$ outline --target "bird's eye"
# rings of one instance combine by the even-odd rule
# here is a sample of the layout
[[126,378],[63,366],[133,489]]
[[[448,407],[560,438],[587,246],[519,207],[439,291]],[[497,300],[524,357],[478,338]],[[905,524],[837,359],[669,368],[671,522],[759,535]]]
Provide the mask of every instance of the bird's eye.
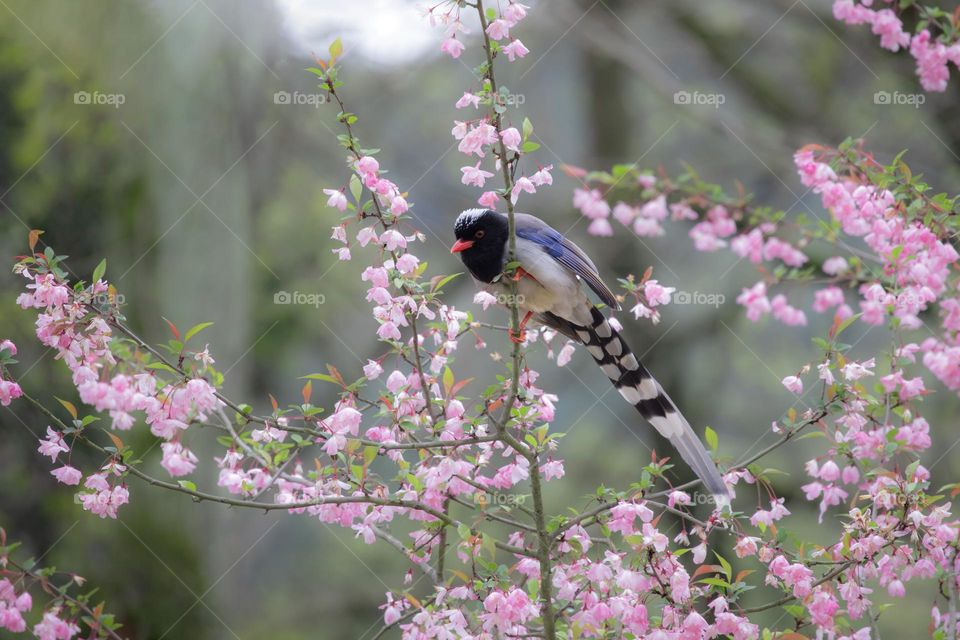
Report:
[[485,234],[485,230],[480,229],[482,230],[478,230],[475,234],[475,239],[479,239],[483,238]]

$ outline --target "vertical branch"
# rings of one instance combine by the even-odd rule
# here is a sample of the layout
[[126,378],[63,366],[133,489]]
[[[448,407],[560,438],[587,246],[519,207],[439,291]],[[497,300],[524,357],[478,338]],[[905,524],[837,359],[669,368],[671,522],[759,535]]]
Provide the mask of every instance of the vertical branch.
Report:
[[[504,407],[503,416],[497,425],[498,433],[505,442],[530,461],[530,480],[538,542],[536,555],[540,568],[540,588],[541,610],[545,638],[552,640],[556,638],[552,591],[552,566],[550,556],[551,540],[546,530],[546,519],[542,497],[539,452],[533,448],[528,449],[519,442],[506,429],[510,414],[519,395],[519,383],[523,354],[520,341],[513,343],[511,388],[508,400]],[[514,205],[512,198],[513,180],[508,152],[502,137],[502,114],[494,107],[492,124],[497,131],[500,166],[504,183],[508,223],[508,263],[516,262],[516,227]],[[487,30],[488,25],[482,0],[476,1],[487,62],[485,77],[488,83],[492,102],[498,100],[499,94],[495,76],[493,50]],[[511,332],[518,337],[520,333],[520,314],[516,280],[509,276],[508,282],[510,293],[509,303]]]

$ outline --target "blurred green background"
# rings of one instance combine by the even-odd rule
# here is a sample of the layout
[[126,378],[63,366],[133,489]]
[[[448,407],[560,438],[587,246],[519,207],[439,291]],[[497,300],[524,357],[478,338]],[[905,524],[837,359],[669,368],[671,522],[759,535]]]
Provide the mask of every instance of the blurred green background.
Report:
[[[227,379],[227,394],[265,408],[268,391],[285,401],[298,397],[299,377],[334,362],[349,378],[378,347],[355,264],[335,262],[328,237],[339,216],[325,206],[321,188],[343,186],[346,176],[332,106],[311,104],[317,88],[305,69],[336,35],[344,38],[343,95],[360,119],[357,132],[414,202],[432,271],[450,273],[462,268],[446,251],[453,219],[478,193],[459,184],[461,158],[450,135],[456,97],[477,84],[469,70],[480,52],[471,38],[462,65],[438,54],[441,33],[430,30],[414,3],[384,0],[217,0],[119,1],[0,0],[0,252],[9,264],[27,249],[27,229],[34,228],[83,275],[106,256],[109,278],[124,295],[129,322],[150,340],[166,339],[161,313],[182,326],[214,320],[203,336]],[[626,0],[530,1],[535,10],[518,31],[532,54],[497,73],[534,121],[539,163],[600,168],[619,162],[676,172],[689,162],[706,178],[733,188],[738,179],[764,203],[822,216],[816,198],[804,190],[792,170],[791,152],[806,143],[836,144],[847,136],[866,135],[869,148],[886,158],[906,147],[908,163],[941,191],[960,189],[960,81],[918,107],[876,103],[875,92],[919,93],[910,58],[884,52],[866,30],[835,24],[827,0],[630,2]],[[384,593],[400,583],[407,564],[391,548],[363,543],[309,518],[259,514],[206,506],[132,482],[130,503],[116,523],[87,515],[49,475],[49,464],[34,451],[47,421],[20,402],[0,412],[0,523],[35,556],[90,578],[134,639],[370,638],[378,630]],[[669,306],[658,327],[623,319],[632,342],[698,430],[708,423],[720,433],[721,452],[733,460],[774,440],[769,423],[814,398],[797,400],[778,383],[816,355],[808,337],[824,333],[828,320],[811,314],[806,330],[746,322],[733,298],[757,277],[751,266],[726,253],[697,254],[677,224],[664,239],[591,239],[569,201],[577,183],[557,170],[555,186],[523,200],[524,208],[552,222],[591,252],[607,280],[654,266],[654,277],[683,291],[724,294],[721,306]],[[570,432],[560,446],[568,476],[547,486],[552,511],[583,504],[596,485],[627,487],[654,448],[668,451],[580,353],[567,368],[557,369],[538,347],[530,356],[545,389],[561,392],[556,429]],[[0,278],[0,332],[21,346],[17,370],[28,393],[73,398],[65,368],[32,339],[34,316],[13,303],[24,282],[7,271]],[[800,498],[801,463],[822,445],[815,439],[774,453],[767,464],[789,470],[777,487],[795,513],[789,524],[814,539],[828,542],[839,527],[830,515],[818,526],[813,508]],[[957,399],[936,382],[926,410],[936,443],[928,460],[936,485],[957,479]],[[933,586],[913,592],[879,619],[884,637],[924,636]],[[464,340],[457,369],[487,379],[499,366]],[[856,354],[868,355],[887,339],[882,330],[851,329]],[[318,308],[273,304],[280,290],[324,294]],[[722,94],[720,107],[675,104],[677,90]],[[471,307],[472,284],[461,278],[451,291],[458,306]],[[156,440],[142,427],[128,437],[140,452]],[[195,433],[190,445],[208,458],[216,451]],[[208,463],[195,480],[213,487],[215,469]],[[811,291],[792,291],[794,304],[808,305]],[[330,389],[318,388],[319,405],[330,406]],[[749,510],[750,488],[739,496]],[[158,449],[147,458],[158,469]]]

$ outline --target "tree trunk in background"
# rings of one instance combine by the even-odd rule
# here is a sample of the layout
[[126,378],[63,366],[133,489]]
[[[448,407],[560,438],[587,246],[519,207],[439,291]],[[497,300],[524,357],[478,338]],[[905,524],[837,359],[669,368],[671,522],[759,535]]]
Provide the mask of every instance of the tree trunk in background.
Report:
[[[591,49],[584,54],[585,77],[587,82],[589,115],[587,122],[591,124],[591,146],[589,157],[596,159],[595,166],[606,166],[614,162],[625,162],[633,152],[635,139],[640,133],[640,114],[630,111],[629,100],[629,85],[632,75],[629,69],[618,60]],[[634,3],[628,3],[623,0],[607,0],[606,5],[617,15],[625,14]],[[592,11],[607,11],[602,3]],[[589,9],[592,2],[583,2],[583,10]]]

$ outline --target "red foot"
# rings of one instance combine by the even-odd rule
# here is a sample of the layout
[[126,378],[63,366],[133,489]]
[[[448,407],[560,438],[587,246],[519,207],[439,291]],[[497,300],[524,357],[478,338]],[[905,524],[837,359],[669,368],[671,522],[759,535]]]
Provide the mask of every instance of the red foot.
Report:
[[533,316],[533,311],[528,311],[520,323],[519,330],[519,334],[514,334],[512,329],[508,332],[510,340],[515,343],[523,343],[526,339],[525,327],[529,320]]

